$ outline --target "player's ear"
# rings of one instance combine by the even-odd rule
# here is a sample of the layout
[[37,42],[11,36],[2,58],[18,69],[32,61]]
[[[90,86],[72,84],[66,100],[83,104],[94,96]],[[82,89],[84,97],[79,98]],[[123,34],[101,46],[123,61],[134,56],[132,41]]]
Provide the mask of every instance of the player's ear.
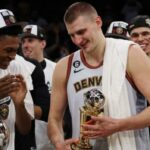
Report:
[[96,18],[96,22],[99,28],[103,27],[102,26],[102,20],[100,16],[97,16]]

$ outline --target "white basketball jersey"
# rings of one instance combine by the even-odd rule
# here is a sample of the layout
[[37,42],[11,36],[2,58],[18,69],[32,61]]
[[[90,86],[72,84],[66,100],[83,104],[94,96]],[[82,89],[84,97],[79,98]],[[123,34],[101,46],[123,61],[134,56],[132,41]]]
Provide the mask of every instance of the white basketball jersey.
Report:
[[[67,76],[68,80],[67,85],[67,93],[69,106],[72,118],[72,129],[73,129],[72,133],[72,137],[79,137],[80,129],[80,112],[79,108],[80,108],[84,105],[84,101],[85,99],[84,94],[93,89],[95,89],[101,91],[102,87],[102,69],[103,69],[102,65],[95,67],[89,66],[86,62],[83,55],[82,51],[76,51],[76,52],[71,55],[70,55],[68,67],[68,72]],[[127,88],[129,99],[130,106],[132,115],[134,115],[142,111],[146,106],[146,101],[138,96],[139,93],[136,91],[136,87],[135,86],[130,79],[130,77],[126,76],[126,83],[128,88]],[[135,135],[137,150],[141,150],[143,147],[143,150],[149,150],[149,137],[148,128],[143,128],[145,129],[135,130]]]
[[101,66],[95,67],[89,66],[84,60],[83,54],[79,52],[81,51],[77,51],[76,53],[75,51],[71,64],[71,70],[67,70],[71,72],[70,73],[68,82],[67,86],[68,100],[69,105],[72,118],[73,136],[74,137],[79,137],[80,127],[80,112],[79,108],[83,106],[84,104],[84,94],[93,89],[97,89],[97,90],[101,91],[102,72],[102,68]]
[[44,58],[46,62],[46,66],[43,71],[44,71],[45,79],[45,83],[47,84],[49,92],[50,90],[51,92],[52,82],[52,77],[53,73],[56,63],[53,62],[45,58]]

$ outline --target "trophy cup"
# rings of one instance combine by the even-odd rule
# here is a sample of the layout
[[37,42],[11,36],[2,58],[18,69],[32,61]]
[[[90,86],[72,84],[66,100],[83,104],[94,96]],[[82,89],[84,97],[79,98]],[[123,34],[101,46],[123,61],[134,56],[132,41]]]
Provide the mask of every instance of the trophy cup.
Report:
[[[91,117],[89,116],[97,116],[102,114],[103,112],[103,107],[105,102],[105,98],[103,94],[98,90],[97,89],[93,89],[89,91],[84,94],[84,104],[80,109],[80,125],[90,120]],[[89,141],[89,139],[84,138],[81,132],[79,138],[79,143],[77,144],[72,144],[71,147],[72,150],[92,150],[92,146]],[[82,129],[80,126],[80,131],[82,131]]]
[[7,119],[9,111],[8,105],[7,104],[3,104],[1,105],[0,106],[0,150],[7,150],[7,149],[9,142],[9,130],[5,122],[6,118]]

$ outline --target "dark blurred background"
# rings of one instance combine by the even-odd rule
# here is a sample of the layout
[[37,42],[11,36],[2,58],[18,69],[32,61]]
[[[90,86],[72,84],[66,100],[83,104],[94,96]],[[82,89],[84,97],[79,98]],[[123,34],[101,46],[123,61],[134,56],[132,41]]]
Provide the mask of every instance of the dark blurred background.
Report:
[[[4,8],[12,10],[16,16],[18,21],[24,22],[24,26],[26,24],[37,24],[45,28],[45,29],[47,33],[47,47],[45,51],[45,55],[50,59],[54,61],[57,61],[62,57],[76,50],[76,47],[71,43],[70,39],[67,34],[63,22],[63,16],[66,9],[69,5],[77,1],[69,0],[54,0],[56,1],[48,0],[0,0],[0,9],[4,9]],[[84,0],[87,2],[91,3],[97,10],[103,21],[103,26],[102,28],[104,33],[106,32],[107,28],[112,21],[124,21],[129,22],[131,18],[139,14],[144,15],[150,15],[150,13],[149,0]]]

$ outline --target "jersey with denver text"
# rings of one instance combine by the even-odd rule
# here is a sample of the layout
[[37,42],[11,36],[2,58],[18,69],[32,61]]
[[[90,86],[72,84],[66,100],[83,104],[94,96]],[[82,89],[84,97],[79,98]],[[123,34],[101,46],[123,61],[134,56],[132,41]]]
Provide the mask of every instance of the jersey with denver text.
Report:
[[[78,50],[70,56],[68,66],[68,72],[67,76],[68,80],[67,85],[67,93],[69,106],[72,118],[72,127],[73,131],[72,133],[72,137],[79,137],[80,129],[80,112],[79,108],[81,108],[84,104],[84,94],[93,89],[99,90],[101,93],[102,89],[102,73],[103,67],[101,63],[98,67],[93,67],[87,64],[83,55],[83,51]],[[126,81],[128,89],[127,87],[128,94],[130,101],[129,100],[132,115],[134,115],[140,112],[146,107],[146,103],[145,100],[141,99],[138,98],[137,93],[134,86],[133,86],[130,81],[128,77]],[[145,128],[143,129],[137,130],[133,133],[135,133],[136,144],[137,150],[148,150],[149,148],[149,139],[148,130],[149,129]],[[107,150],[107,143],[106,145],[105,149],[106,150]],[[103,143],[99,144],[97,145],[103,145],[101,144]]]

